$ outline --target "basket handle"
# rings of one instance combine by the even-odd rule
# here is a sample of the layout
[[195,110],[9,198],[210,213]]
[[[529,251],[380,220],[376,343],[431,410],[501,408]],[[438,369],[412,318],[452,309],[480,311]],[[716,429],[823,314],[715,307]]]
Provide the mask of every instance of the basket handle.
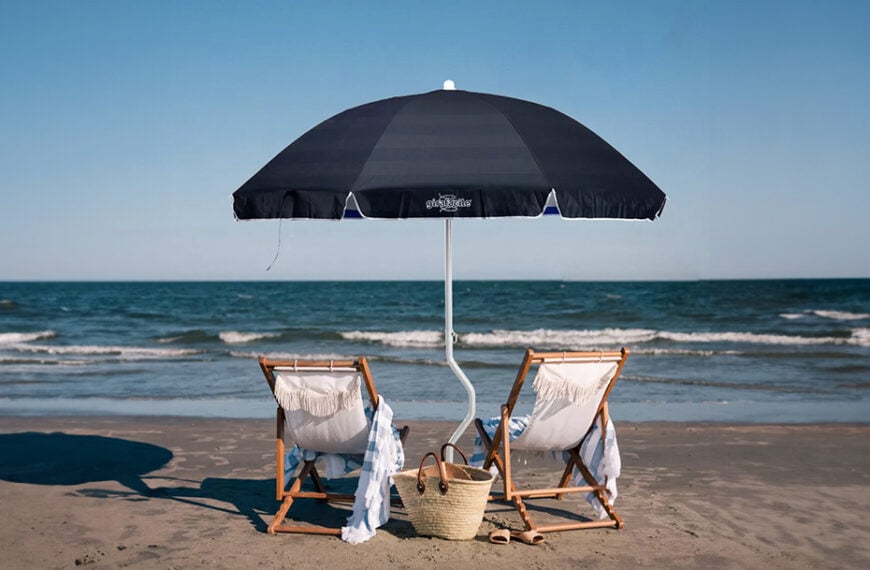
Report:
[[426,485],[422,477],[423,467],[427,458],[430,456],[434,458],[439,470],[440,476],[439,488],[442,495],[447,493],[449,487],[447,480],[446,472],[443,464],[434,452],[430,452],[425,455],[421,461],[420,467],[418,471],[417,482],[417,490],[422,495],[425,491]]
[[445,456],[445,452],[446,448],[451,447],[456,451],[457,451],[464,461],[465,465],[469,465],[468,460],[466,456],[459,447],[452,443],[447,442],[443,445],[440,452],[442,461],[446,461]]

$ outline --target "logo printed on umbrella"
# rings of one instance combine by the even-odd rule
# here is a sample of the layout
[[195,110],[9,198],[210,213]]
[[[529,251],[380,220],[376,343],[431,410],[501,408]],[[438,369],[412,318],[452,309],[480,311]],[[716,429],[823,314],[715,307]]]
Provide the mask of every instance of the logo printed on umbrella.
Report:
[[453,195],[441,195],[440,193],[438,199],[431,199],[426,202],[426,208],[429,209],[439,208],[440,212],[455,212],[460,208],[471,208],[472,200],[468,199],[458,198]]

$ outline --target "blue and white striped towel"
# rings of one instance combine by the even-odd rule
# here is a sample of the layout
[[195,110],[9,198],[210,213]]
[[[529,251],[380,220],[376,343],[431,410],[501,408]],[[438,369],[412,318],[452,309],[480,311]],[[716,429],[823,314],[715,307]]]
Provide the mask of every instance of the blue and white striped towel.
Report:
[[[581,447],[580,454],[583,461],[597,481],[605,481],[609,502],[613,504],[618,495],[616,482],[621,470],[621,463],[615,429],[612,421],[608,421],[605,430],[605,439],[601,439],[600,418],[593,426]],[[509,436],[512,443],[528,428],[529,416],[510,417],[509,424]],[[479,467],[484,463],[486,452],[478,433],[475,437],[473,454],[469,461],[471,465]],[[586,499],[601,519],[608,517],[594,493],[586,493]],[[500,418],[495,417],[482,421],[486,433],[492,438],[499,426]],[[573,486],[583,486],[593,483],[587,481],[575,466],[572,481]],[[568,452],[561,452],[561,459],[567,462],[570,458]],[[553,451],[553,458],[559,461],[559,452]],[[496,475],[498,471],[493,465],[490,469]]]
[[365,413],[371,424],[365,455],[351,454],[322,453],[302,449],[295,445],[285,455],[285,473],[294,474],[302,462],[321,458],[326,462],[325,477],[329,478],[343,475],[361,468],[352,514],[348,519],[348,526],[342,527],[342,540],[354,544],[366,541],[375,535],[376,529],[386,523],[389,518],[391,475],[400,471],[404,464],[404,453],[398,431],[392,424],[393,412],[389,405],[380,397],[377,411],[373,415],[370,408],[366,408]]

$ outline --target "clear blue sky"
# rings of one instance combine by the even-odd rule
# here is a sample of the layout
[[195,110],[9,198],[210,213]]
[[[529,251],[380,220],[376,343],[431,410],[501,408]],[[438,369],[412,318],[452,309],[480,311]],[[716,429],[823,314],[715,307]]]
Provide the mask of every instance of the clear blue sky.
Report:
[[531,220],[459,221],[455,224],[456,278],[659,279],[870,276],[870,2],[735,1],[541,2],[338,2],[0,1],[0,280],[129,279],[442,279],[443,224],[436,222],[282,222],[281,256],[268,273],[278,242],[278,222],[234,222],[230,194],[277,152],[316,123],[351,106],[391,96],[431,91],[452,78],[459,88],[533,100],[568,113],[604,137],[655,181],[670,197],[662,218],[655,222]]

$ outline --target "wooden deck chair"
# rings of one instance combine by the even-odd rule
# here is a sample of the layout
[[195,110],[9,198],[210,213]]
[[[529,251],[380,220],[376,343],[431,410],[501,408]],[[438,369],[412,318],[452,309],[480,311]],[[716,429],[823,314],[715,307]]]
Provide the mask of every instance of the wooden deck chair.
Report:
[[[295,499],[311,499],[354,503],[354,494],[327,492],[313,461],[304,461],[300,472],[287,489],[285,483],[285,449],[288,444],[296,443],[303,449],[320,452],[335,453],[364,454],[371,425],[364,412],[361,386],[365,388],[372,410],[376,410],[379,400],[366,359],[335,361],[273,361],[261,356],[259,363],[277,403],[276,462],[276,498],[282,503],[268,529],[268,533],[299,533],[333,535],[341,535],[341,528],[310,525],[290,525],[282,524]],[[302,486],[307,477],[312,480],[315,491],[303,491]],[[403,443],[408,432],[407,425],[399,432]]]
[[[527,350],[506,404],[502,405],[499,426],[491,440],[486,432],[480,419],[474,421],[486,451],[483,469],[497,466],[504,484],[504,495],[493,495],[491,499],[510,501],[516,506],[527,530],[546,532],[588,528],[612,527],[623,528],[623,520],[615,511],[607,498],[606,481],[597,481],[581,458],[581,448],[599,416],[603,426],[609,421],[607,399],[629,355],[628,348],[617,351],[593,352],[536,352],[531,349]],[[591,491],[609,518],[543,526],[535,525],[523,500],[539,498],[561,498],[566,493],[590,493]],[[517,450],[544,451],[567,451],[570,458],[556,487],[524,490],[517,490],[511,463],[511,453]],[[509,436],[509,422],[526,377],[534,364],[539,366],[535,383],[537,392],[534,407],[526,430],[511,443]],[[575,466],[589,485],[576,487],[569,485]],[[603,429],[598,432],[604,439],[605,434]]]

